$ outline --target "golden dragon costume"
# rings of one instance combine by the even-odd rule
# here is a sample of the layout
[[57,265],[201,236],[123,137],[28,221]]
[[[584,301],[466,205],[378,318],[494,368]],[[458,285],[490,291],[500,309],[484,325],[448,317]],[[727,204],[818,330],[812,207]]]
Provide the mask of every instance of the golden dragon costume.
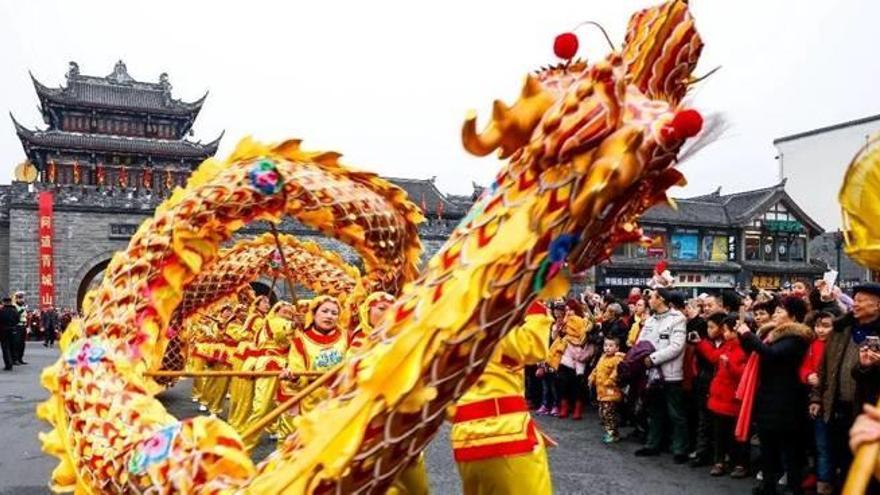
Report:
[[[421,216],[401,191],[375,176],[341,166],[337,154],[304,152],[296,140],[269,147],[245,140],[225,164],[209,160],[135,233],[127,249],[113,258],[85,316],[68,330],[63,356],[41,376],[51,396],[37,411],[54,429],[42,437],[44,449],[61,460],[52,477],[53,488],[84,493],[381,493],[436,435],[447,409],[478,379],[502,337],[521,322],[525,310],[535,298],[557,296],[567,290],[567,271],[579,272],[608,257],[617,244],[641,238],[636,218],[651,205],[667,200],[665,190],[683,180],[674,167],[680,147],[699,130],[698,114],[682,106],[702,45],[685,1],[675,0],[637,13],[630,22],[624,46],[593,65],[575,61],[527,76],[519,101],[509,108],[497,101],[491,123],[478,134],[474,115],[466,120],[462,137],[467,150],[484,156],[497,149],[506,162],[485,194],[414,283],[420,250],[415,222]],[[159,388],[143,374],[158,367],[172,334],[168,326],[189,285],[218,256],[219,246],[247,223],[257,220],[279,221],[285,215],[354,246],[364,260],[368,289],[400,294],[374,339],[333,377],[327,400],[296,419],[296,431],[271,455],[255,467],[234,429],[218,418],[202,417],[178,421],[152,396]]]

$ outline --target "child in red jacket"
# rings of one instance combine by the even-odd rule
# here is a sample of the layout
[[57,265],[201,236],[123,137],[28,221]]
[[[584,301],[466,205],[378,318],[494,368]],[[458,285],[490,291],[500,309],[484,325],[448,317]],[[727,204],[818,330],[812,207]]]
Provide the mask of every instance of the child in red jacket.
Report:
[[[827,339],[833,329],[833,315],[827,312],[819,311],[813,315],[813,327],[817,337],[811,344],[800,369],[800,376],[802,383],[813,389],[819,385],[818,370],[822,360]],[[819,412],[819,404],[814,403],[810,405],[809,413],[814,423],[814,429],[816,452],[816,471],[817,485],[816,490],[819,495],[825,495],[833,492],[833,474],[830,459],[831,452],[828,437],[828,426]]]
[[707,340],[703,340],[698,343],[697,350],[703,357],[714,365],[716,369],[709,391],[708,408],[713,415],[714,451],[714,465],[709,473],[713,476],[723,476],[727,469],[726,459],[728,456],[734,468],[730,476],[736,478],[745,478],[748,474],[746,466],[748,453],[747,446],[735,440],[734,431],[741,404],[736,397],[736,391],[747,361],[747,356],[740,346],[736,331],[738,324],[738,315],[732,314],[716,313],[708,317],[709,334],[713,333],[713,326],[723,331],[723,342],[717,347]]

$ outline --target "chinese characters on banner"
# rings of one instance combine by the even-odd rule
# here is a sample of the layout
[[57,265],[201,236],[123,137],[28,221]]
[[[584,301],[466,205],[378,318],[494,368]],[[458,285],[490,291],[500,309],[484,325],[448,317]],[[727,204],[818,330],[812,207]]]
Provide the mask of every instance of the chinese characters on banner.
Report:
[[38,199],[39,241],[39,307],[42,309],[54,306],[55,300],[53,246],[53,193],[45,191],[39,193]]

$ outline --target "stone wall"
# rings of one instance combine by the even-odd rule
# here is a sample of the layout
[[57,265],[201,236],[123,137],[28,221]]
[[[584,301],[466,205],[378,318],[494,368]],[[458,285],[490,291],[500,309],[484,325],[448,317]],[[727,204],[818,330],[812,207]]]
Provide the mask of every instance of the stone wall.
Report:
[[9,267],[10,263],[9,256],[9,223],[0,221],[0,297],[9,294]]
[[[56,210],[54,214],[54,247],[56,303],[59,307],[72,307],[76,305],[77,293],[85,275],[98,264],[110,259],[113,253],[127,246],[128,240],[123,237],[112,238],[109,234],[111,224],[127,223],[137,225],[146,218],[145,214],[84,212]],[[13,208],[11,212],[10,252],[10,270],[9,283],[13,289],[26,291],[28,304],[37,306],[38,284],[38,266],[37,213],[35,209]]]

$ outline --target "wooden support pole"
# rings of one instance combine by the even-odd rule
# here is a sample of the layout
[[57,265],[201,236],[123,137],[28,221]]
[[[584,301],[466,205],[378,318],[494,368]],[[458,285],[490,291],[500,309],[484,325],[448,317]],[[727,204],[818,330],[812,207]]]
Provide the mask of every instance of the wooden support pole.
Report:
[[[289,274],[289,269],[284,252],[283,247],[280,242],[279,235],[275,224],[270,222],[270,228],[275,240],[277,250],[278,250],[284,270],[285,274]],[[295,307],[296,303],[296,296],[293,285],[288,276],[284,277],[288,291],[290,295],[291,302]]]
[[259,421],[253,425],[241,435],[241,438],[248,438],[258,433],[278,418],[282,414],[300,402],[320,387],[324,385],[334,377],[345,366],[345,361],[343,361],[323,374],[323,375],[304,388],[298,393],[268,413]]
[[[172,371],[162,370],[160,371],[150,371],[145,374],[149,377],[172,377],[176,378],[193,377],[233,377],[256,378],[280,376],[281,371],[277,370],[271,371],[247,371],[225,370],[182,371]],[[323,376],[324,373],[318,372],[298,372],[291,375],[296,376],[314,378]]]

